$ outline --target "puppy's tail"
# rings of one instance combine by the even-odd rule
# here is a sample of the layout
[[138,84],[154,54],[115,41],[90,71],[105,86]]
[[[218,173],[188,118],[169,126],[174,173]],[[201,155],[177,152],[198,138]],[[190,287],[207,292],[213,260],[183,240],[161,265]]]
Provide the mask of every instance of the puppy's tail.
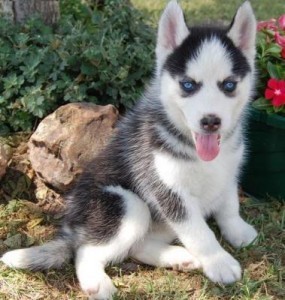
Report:
[[58,238],[40,246],[33,247],[24,249],[13,250],[8,252],[4,254],[0,260],[5,264],[13,268],[25,269],[34,270],[40,270],[52,268],[58,268],[64,264],[67,261],[71,259],[73,253],[71,244],[69,240],[62,238]]

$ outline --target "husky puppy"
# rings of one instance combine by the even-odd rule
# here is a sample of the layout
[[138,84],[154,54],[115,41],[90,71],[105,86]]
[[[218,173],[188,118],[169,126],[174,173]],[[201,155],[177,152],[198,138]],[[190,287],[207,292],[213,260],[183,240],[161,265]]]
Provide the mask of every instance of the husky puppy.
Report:
[[[236,248],[250,244],[257,236],[256,230],[239,216],[238,181],[239,173],[244,154],[243,130],[246,110],[252,91],[254,80],[254,70],[256,22],[250,3],[246,2],[239,8],[230,26],[226,28],[186,27],[182,10],[176,1],[171,1],[163,13],[159,23],[156,51],[156,72],[152,83],[142,98],[119,124],[117,133],[105,150],[91,162],[66,198],[67,209],[60,232],[55,239],[41,246],[11,251],[2,256],[2,262],[11,267],[38,270],[59,267],[74,256],[77,276],[84,292],[92,299],[111,299],[116,290],[111,280],[105,272],[106,265],[120,261],[129,256],[141,262],[154,266],[176,268],[187,271],[196,268],[201,268],[206,276],[214,282],[225,284],[233,283],[241,278],[241,267],[237,260],[222,248],[206,221],[207,217],[213,216],[226,240]],[[183,246],[171,245],[176,238]]]

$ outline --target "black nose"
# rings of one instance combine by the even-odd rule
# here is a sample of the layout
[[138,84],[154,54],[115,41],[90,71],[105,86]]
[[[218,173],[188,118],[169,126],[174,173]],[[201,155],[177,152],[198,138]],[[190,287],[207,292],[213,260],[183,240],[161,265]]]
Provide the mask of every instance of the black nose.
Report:
[[205,130],[206,131],[210,132],[214,132],[218,130],[220,128],[221,124],[221,119],[217,116],[213,114],[208,114],[203,117],[200,122],[201,128]]

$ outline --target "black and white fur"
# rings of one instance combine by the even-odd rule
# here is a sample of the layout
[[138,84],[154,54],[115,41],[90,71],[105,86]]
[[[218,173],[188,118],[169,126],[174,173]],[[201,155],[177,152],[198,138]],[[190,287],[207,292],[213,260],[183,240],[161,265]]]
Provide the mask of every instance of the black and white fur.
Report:
[[[240,167],[244,156],[243,127],[246,110],[254,82],[254,67],[256,22],[249,2],[245,2],[238,10],[231,25],[227,28],[188,28],[185,23],[182,10],[176,1],[170,1],[160,20],[156,48],[157,64],[155,78],[145,94],[135,107],[119,124],[117,133],[106,149],[90,164],[67,197],[67,209],[62,227],[56,239],[41,246],[11,251],[2,256],[2,262],[12,267],[39,270],[60,266],[74,255],[77,275],[81,286],[91,299],[111,299],[116,290],[111,280],[105,272],[106,265],[121,261],[128,256],[147,264],[162,267],[170,267],[186,270],[201,268],[207,277],[215,282],[226,284],[241,279],[241,268],[238,262],[222,248],[205,220],[209,215],[214,217],[225,239],[235,247],[246,246],[256,238],[257,232],[240,217],[237,185]],[[209,159],[202,159],[197,153],[197,134],[207,139],[215,133],[219,140],[214,142],[219,154]],[[200,84],[194,93],[189,93],[180,86],[186,80]],[[228,77],[236,83],[235,92],[227,93],[223,87]],[[184,246],[171,245],[177,238]]]

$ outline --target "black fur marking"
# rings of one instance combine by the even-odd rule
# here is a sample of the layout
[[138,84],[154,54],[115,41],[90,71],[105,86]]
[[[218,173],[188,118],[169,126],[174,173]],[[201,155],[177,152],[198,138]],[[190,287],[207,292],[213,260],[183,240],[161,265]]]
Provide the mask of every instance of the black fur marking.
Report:
[[64,220],[66,225],[78,234],[77,240],[83,238],[79,235],[83,235],[85,243],[87,241],[91,243],[99,244],[108,242],[117,232],[120,227],[121,221],[125,213],[124,201],[122,199],[120,195],[106,191],[98,186],[96,181],[97,173],[85,172],[79,179],[71,194],[67,198],[68,203],[67,207],[68,209]]
[[[180,131],[179,130],[171,121],[167,115],[167,114],[163,106],[158,99],[148,99],[148,104],[144,107],[140,107],[138,104],[138,112],[136,113],[140,115],[139,110],[142,109],[146,111],[145,120],[143,120],[143,122],[147,122],[154,128],[153,124],[154,125],[156,124],[160,125],[165,128],[165,130],[169,132],[169,134],[173,136],[181,142],[189,146],[195,148],[194,143],[191,136],[187,136]],[[150,102],[155,102],[156,103],[152,103]]]
[[[174,157],[179,159],[195,161],[197,159],[196,158],[180,151],[179,151],[169,144],[167,140],[162,138],[158,131],[158,130],[153,129],[155,130],[151,133],[151,142],[152,146],[157,148],[160,151],[166,152],[170,154]],[[167,133],[171,135],[171,133],[169,132]],[[177,136],[173,136],[174,139]],[[177,142],[182,142],[178,140]],[[187,146],[190,148],[190,147],[188,144]],[[163,128],[166,129],[167,131],[167,128]]]
[[[120,147],[122,151],[127,151],[124,155],[128,157],[129,161],[121,165],[121,171],[123,175],[125,171],[131,177],[126,181],[130,183],[129,188],[147,203],[150,195],[156,197],[166,217],[178,221],[186,217],[186,209],[183,205],[182,201],[176,193],[168,189],[159,179],[154,167],[153,158],[153,152],[159,150],[166,151],[174,157],[188,160],[193,158],[180,152],[173,146],[168,144],[167,140],[159,135],[156,128],[159,126],[163,127],[165,131],[187,147],[191,149],[194,145],[191,137],[187,137],[176,128],[167,117],[166,113],[161,104],[155,98],[151,101],[145,101],[138,103],[133,112],[129,113],[121,125],[118,138],[114,144],[120,143]],[[149,205],[151,215],[154,221],[162,221],[162,217],[155,205]],[[122,136],[127,137],[123,141]],[[144,112],[143,119],[141,112]],[[119,164],[117,159],[116,164]]]
[[186,71],[186,64],[192,59],[194,59],[198,56],[200,47],[201,47],[202,43],[215,37],[220,40],[227,53],[228,53],[231,60],[233,66],[232,70],[233,74],[242,78],[250,71],[250,67],[245,57],[242,53],[233,43],[231,39],[227,37],[227,29],[214,28],[202,27],[194,27],[190,29],[190,34],[183,42],[173,53],[169,55],[165,63],[164,68],[170,72],[173,77],[177,75],[182,77]]
[[[156,125],[160,126],[172,136],[180,142],[191,148],[195,149],[195,146],[191,135],[187,136],[180,131],[171,121],[168,117],[166,112],[163,106],[158,99],[147,99],[147,100],[138,103],[132,112],[128,114],[126,118],[122,127],[123,130],[129,129],[128,136],[129,138],[133,137],[134,139],[138,140],[141,133],[141,137],[146,136],[148,139],[150,135],[151,137],[151,142],[146,140],[140,141],[144,145],[148,144],[148,147],[153,148],[152,142],[154,142],[154,138],[152,135],[157,137],[156,130]],[[140,114],[143,110],[144,115]],[[161,136],[159,139],[161,140]],[[140,118],[143,117],[143,119]]]
[[161,208],[165,216],[171,220],[175,222],[178,222],[184,220],[187,216],[187,212],[185,207],[183,203],[178,194],[168,188],[162,183],[158,181],[156,181],[152,183],[152,187],[155,192],[155,196],[158,201]]
[[185,144],[189,146],[194,148],[194,143],[192,139],[192,138],[187,137],[176,128],[170,121],[167,117],[165,113],[164,115],[161,115],[161,117],[158,122],[172,135],[180,141]]

